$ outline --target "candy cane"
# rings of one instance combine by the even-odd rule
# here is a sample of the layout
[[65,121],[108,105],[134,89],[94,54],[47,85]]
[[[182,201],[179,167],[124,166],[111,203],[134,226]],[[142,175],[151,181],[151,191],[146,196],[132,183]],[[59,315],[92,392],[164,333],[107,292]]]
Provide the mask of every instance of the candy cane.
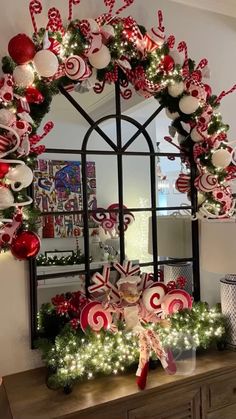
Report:
[[103,292],[109,291],[110,293],[109,295],[111,299],[112,299],[119,302],[120,298],[117,288],[109,281],[110,275],[110,267],[106,264],[103,268],[103,272],[102,274],[98,273],[98,272],[93,275],[92,280],[94,283],[94,285],[92,285],[88,288],[90,293],[99,292]]
[[124,277],[134,275],[139,273],[140,272],[140,268],[139,265],[132,266],[132,261],[125,261],[122,266],[120,263],[116,262],[113,265],[116,270],[120,273],[121,277]]
[[172,35],[171,35],[167,38],[167,42],[169,49],[173,49],[175,44],[175,37]]
[[222,91],[220,95],[217,98],[215,102],[216,104],[221,103],[219,102],[223,99],[222,98],[235,91],[236,89],[236,83],[230,90],[226,91]]
[[42,11],[42,5],[40,1],[38,0],[32,0],[29,4],[29,9],[33,26],[35,34],[36,32],[37,34],[37,26],[35,16],[36,14],[40,14]]
[[124,0],[124,4],[125,2],[124,6],[123,6],[119,9],[117,10],[115,14],[117,15],[121,13],[135,1],[133,0]]
[[61,31],[63,35],[64,33],[64,31],[63,24],[59,10],[54,7],[52,8],[50,8],[48,12],[48,19],[49,19],[48,23],[46,27],[46,30],[51,30],[52,32],[59,31]]
[[52,121],[48,121],[43,128],[43,134],[41,135],[36,134],[30,137],[30,143],[31,145],[35,145],[40,141],[53,129],[54,125],[54,123]]
[[69,0],[69,11],[68,20],[71,21],[72,19],[73,9],[73,5],[76,5],[80,3],[80,0]]
[[196,68],[196,70],[201,70],[207,66],[208,64],[208,60],[204,58],[204,59],[201,60]]
[[165,27],[163,25],[163,15],[161,10],[158,10],[158,22],[159,24],[158,29],[162,32],[164,33],[165,29]]
[[184,50],[185,61],[189,60],[188,59],[188,52],[187,45],[185,41],[181,41],[178,45],[178,47],[177,48],[179,52],[183,52]]

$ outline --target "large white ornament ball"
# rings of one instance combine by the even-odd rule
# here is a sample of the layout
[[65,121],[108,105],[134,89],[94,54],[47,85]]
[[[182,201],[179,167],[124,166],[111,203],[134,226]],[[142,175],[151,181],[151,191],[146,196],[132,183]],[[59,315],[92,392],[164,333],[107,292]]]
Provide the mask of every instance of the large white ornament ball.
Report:
[[58,68],[58,60],[55,54],[49,50],[41,50],[36,53],[36,54],[33,61],[35,65],[36,69],[40,76],[45,77],[51,77],[57,72]]
[[181,95],[183,93],[185,86],[183,82],[184,81],[180,81],[169,85],[168,87],[168,91],[169,95],[173,97],[177,97]]
[[203,136],[201,136],[199,132],[198,132],[196,127],[194,128],[193,128],[190,134],[192,140],[197,143],[198,142],[200,142],[204,140]]
[[222,148],[214,152],[212,156],[212,162],[214,166],[220,168],[224,168],[228,167],[231,162],[232,158],[232,157],[231,153],[227,150]]
[[7,109],[2,108],[1,110],[0,108],[0,124],[8,126],[12,125],[16,120],[16,117],[14,113]]
[[169,54],[173,59],[175,63],[175,65],[180,65],[182,67],[184,63],[185,59],[184,53],[180,53],[176,50],[171,50],[170,49]]
[[104,45],[102,45],[101,49],[97,52],[89,56],[89,61],[92,66],[97,69],[102,69],[106,67],[107,67],[111,60],[111,55],[109,49]]
[[27,187],[32,183],[33,179],[33,173],[31,169],[28,166],[24,165],[17,165],[17,166],[11,169],[10,170],[6,176],[8,181],[10,182],[12,190],[17,191]]
[[12,206],[13,206],[14,202],[14,197],[10,190],[6,187],[4,186],[0,186],[0,210],[3,210],[8,208]]
[[82,57],[81,57],[77,55],[73,55],[69,57],[68,57],[65,63],[65,72],[68,77],[73,80],[78,80],[82,78],[86,72],[87,65],[86,64]]
[[182,113],[190,115],[189,114],[195,113],[198,108],[200,104],[199,105],[199,101],[196,97],[190,96],[184,96],[180,99],[179,103],[179,107]]
[[172,120],[174,120],[180,116],[178,112],[170,112],[170,111],[167,107],[165,110],[167,117],[171,119]]
[[34,72],[31,66],[27,64],[23,65],[16,66],[13,72],[13,77],[16,84],[21,87],[25,88],[32,85],[34,81]]

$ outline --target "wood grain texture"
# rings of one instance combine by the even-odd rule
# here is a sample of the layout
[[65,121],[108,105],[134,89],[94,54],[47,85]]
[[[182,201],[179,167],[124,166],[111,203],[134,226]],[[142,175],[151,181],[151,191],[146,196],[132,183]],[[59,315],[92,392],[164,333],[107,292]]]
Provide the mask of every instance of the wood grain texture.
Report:
[[6,392],[3,384],[1,385],[0,386],[0,419],[12,419],[11,411],[10,410],[9,404]]
[[[65,395],[60,391],[49,390],[45,384],[46,373],[44,369],[37,369],[5,377],[5,386],[14,419],[98,419],[128,419],[128,412],[155,402],[155,400],[164,401],[168,408],[170,397],[181,397],[175,392],[182,387],[192,389],[197,394],[202,385],[208,386],[215,383],[221,375],[236,373],[236,353],[228,351],[222,352],[206,352],[198,357],[196,369],[191,376],[169,376],[160,368],[149,373],[148,382],[145,391],[139,391],[136,385],[134,373],[122,376],[106,377],[82,383],[76,386],[70,395]],[[203,409],[208,412],[207,397],[203,398]],[[195,399],[195,406],[199,405]],[[194,403],[194,395],[191,403]],[[183,400],[184,405],[184,393]]]

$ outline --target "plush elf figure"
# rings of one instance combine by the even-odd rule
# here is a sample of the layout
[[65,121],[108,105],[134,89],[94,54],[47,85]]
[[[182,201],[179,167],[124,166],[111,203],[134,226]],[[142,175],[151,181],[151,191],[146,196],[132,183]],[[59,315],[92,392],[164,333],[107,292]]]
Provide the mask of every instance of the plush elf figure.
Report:
[[126,329],[132,331],[138,335],[139,339],[140,356],[138,368],[136,373],[137,379],[137,383],[140,389],[145,389],[148,371],[150,352],[153,350],[160,361],[163,367],[168,374],[175,374],[176,368],[171,352],[164,349],[157,334],[152,330],[144,328],[142,323],[153,321],[158,322],[164,327],[168,326],[168,321],[159,319],[156,315],[153,315],[145,309],[145,308],[142,304],[140,299],[142,292],[138,290],[138,285],[141,280],[140,276],[126,276],[118,280],[117,285],[123,308],[123,314],[126,325]]

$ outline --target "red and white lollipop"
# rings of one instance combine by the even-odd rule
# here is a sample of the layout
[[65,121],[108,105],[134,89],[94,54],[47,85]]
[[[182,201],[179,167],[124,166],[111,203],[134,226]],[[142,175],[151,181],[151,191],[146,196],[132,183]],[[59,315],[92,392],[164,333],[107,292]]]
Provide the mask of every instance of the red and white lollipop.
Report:
[[96,302],[90,302],[85,306],[84,306],[81,312],[80,319],[80,324],[83,331],[85,332],[88,327],[90,327],[94,332],[98,332],[102,329],[107,330],[109,329],[112,323],[112,317],[110,313],[106,310],[103,307],[100,303]]
[[162,301],[161,306],[161,307],[163,311],[166,315],[170,315],[180,311],[184,309],[191,309],[192,305],[192,299],[190,295],[184,290],[171,290],[166,295]]
[[161,283],[157,282],[159,283],[154,283],[151,287],[144,290],[142,296],[142,300],[143,304],[145,307],[149,312],[155,312],[160,311],[161,308],[161,304],[167,292],[167,288],[165,284]]
[[88,70],[87,65],[83,58],[77,55],[73,55],[69,57],[68,57],[66,61],[65,62],[65,72],[68,78],[72,79],[73,80],[80,80],[84,78],[87,73],[87,78],[92,73],[90,72],[89,74]]
[[217,177],[208,173],[204,173],[202,174],[196,178],[194,184],[197,189],[203,192],[210,192],[214,190],[218,187],[218,181]]

